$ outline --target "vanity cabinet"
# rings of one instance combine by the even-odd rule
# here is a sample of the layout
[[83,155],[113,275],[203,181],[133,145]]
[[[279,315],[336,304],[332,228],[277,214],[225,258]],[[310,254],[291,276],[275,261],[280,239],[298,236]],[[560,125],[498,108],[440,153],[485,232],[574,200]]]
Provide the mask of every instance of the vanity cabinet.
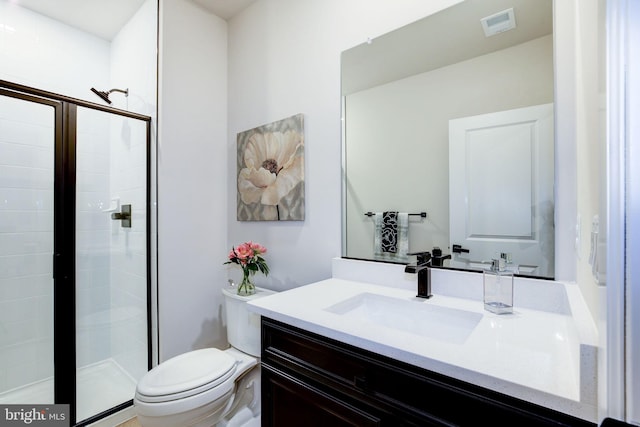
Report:
[[392,427],[413,426],[471,426],[480,425],[503,426],[596,426],[589,422],[481,387],[401,362],[270,319],[262,316],[262,427],[293,427],[388,426]]

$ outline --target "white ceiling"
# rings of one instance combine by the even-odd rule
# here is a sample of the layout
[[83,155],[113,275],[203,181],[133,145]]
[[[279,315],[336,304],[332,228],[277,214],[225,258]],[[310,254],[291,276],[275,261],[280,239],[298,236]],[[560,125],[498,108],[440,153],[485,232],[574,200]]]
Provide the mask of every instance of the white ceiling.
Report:
[[[12,0],[21,6],[107,40],[111,40],[136,12],[146,0]],[[220,17],[227,20],[258,0],[190,0]]]
[[216,15],[226,20],[230,19],[238,13],[257,1],[258,0],[192,0],[196,3],[202,5],[206,9],[212,12]]

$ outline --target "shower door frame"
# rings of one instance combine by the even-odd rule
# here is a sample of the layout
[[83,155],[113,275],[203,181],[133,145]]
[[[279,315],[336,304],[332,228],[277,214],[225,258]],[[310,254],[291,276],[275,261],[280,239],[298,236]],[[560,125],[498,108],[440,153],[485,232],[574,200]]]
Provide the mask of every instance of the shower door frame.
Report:
[[151,117],[89,102],[3,80],[0,80],[0,94],[30,102],[52,106],[54,110],[55,133],[54,150],[54,216],[53,283],[54,403],[69,403],[69,417],[73,426],[85,426],[128,407],[133,404],[133,397],[123,403],[78,423],[76,419],[76,305],[75,288],[76,278],[76,129],[77,108],[82,107],[143,121],[146,126],[146,267],[147,333],[147,370],[152,368],[152,295],[151,198]]

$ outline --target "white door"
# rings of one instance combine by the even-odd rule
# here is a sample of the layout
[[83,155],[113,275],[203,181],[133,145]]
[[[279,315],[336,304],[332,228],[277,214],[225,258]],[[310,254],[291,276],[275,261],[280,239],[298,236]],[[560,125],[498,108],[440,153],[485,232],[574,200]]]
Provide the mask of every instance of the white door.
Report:
[[450,245],[458,244],[469,251],[467,257],[475,266],[506,254],[520,273],[549,277],[553,277],[554,255],[554,158],[553,103],[451,120],[449,124],[450,186]]

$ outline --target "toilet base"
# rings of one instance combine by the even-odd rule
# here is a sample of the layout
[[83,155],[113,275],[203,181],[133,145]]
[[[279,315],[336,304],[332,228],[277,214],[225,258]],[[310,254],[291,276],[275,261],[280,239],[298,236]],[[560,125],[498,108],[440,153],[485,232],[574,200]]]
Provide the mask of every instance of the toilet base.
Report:
[[236,395],[241,396],[240,400],[235,402],[235,407],[220,422],[217,426],[222,427],[260,427],[261,403],[260,395],[261,387],[261,372],[259,363],[243,376],[237,383]]

